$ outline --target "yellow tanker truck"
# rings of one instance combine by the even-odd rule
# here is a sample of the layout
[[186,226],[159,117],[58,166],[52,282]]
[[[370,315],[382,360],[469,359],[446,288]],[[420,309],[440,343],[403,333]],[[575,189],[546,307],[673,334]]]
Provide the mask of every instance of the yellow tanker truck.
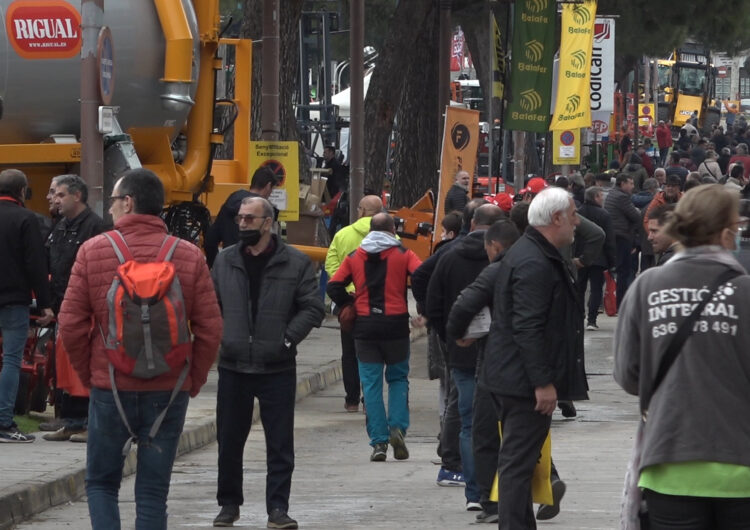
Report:
[[[88,182],[95,192],[92,208],[102,212],[104,199],[121,173],[130,168],[145,167],[154,171],[163,180],[169,205],[187,204],[186,223],[196,222],[206,207],[215,213],[231,191],[247,185],[252,171],[248,166],[251,80],[251,40],[220,38],[219,0],[106,0],[102,24],[108,28],[108,41],[100,38],[98,54],[102,92],[117,111],[112,132],[104,135],[103,174],[100,182]],[[16,167],[28,174],[33,192],[29,207],[46,213],[45,193],[54,174],[78,173],[81,160],[80,91],[82,46],[92,46],[82,42],[80,3],[63,0],[0,0],[4,35],[0,40],[0,168]],[[234,94],[231,100],[216,100],[216,74],[224,69],[217,52],[222,44],[233,50]],[[232,160],[214,160],[214,147],[224,142],[220,113],[228,115],[234,126]]]

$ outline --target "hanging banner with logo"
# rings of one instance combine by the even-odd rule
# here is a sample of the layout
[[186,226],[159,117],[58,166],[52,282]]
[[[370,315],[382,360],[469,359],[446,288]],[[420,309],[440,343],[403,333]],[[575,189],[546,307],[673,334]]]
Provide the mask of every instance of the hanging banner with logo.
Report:
[[614,111],[615,63],[615,18],[595,18],[594,35],[591,58],[590,85],[590,103],[592,112],[605,111],[609,113]]
[[250,141],[249,166],[253,172],[260,167],[267,167],[275,174],[278,180],[278,184],[273,190],[268,200],[279,210],[279,221],[299,221],[299,162],[298,153],[299,143],[295,141]]
[[576,165],[580,163],[580,129],[565,129],[567,130],[555,131],[552,133],[553,147],[553,165]]
[[463,31],[459,28],[453,35],[451,49],[451,60],[450,71],[454,72],[458,71],[462,71],[464,60],[464,47],[465,39]]
[[543,133],[547,131],[551,101],[552,73],[555,40],[554,33],[557,2],[553,0],[519,0],[515,5],[514,28],[508,100],[504,123],[505,129]]
[[590,89],[589,81],[596,7],[596,0],[585,0],[580,4],[562,4],[560,60],[555,108],[549,130],[564,130],[591,126]]
[[494,38],[493,55],[492,59],[493,75],[492,97],[502,99],[504,94],[505,63],[506,59],[500,30],[493,16]]
[[[456,107],[446,107],[442,147],[439,186],[435,202],[435,221],[433,233],[433,246],[439,238],[441,222],[444,216],[444,204],[447,193],[455,181],[456,172],[464,170],[473,178],[475,171],[476,159],[479,137],[479,111]],[[470,197],[472,189],[470,185],[469,192]]]

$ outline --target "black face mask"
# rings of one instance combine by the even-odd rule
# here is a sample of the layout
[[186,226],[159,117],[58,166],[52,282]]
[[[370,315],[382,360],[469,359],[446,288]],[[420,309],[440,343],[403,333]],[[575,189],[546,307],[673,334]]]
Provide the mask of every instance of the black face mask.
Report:
[[248,230],[239,230],[239,239],[243,248],[256,245],[259,241],[261,237],[261,231],[258,229],[252,229]]

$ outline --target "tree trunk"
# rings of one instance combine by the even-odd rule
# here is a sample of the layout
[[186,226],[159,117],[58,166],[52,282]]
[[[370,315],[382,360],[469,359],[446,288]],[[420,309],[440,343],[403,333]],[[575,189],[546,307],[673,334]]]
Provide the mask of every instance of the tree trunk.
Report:
[[[291,141],[300,139],[293,105],[297,88],[299,57],[299,26],[304,0],[284,0],[279,3],[280,11],[279,31],[280,35],[279,99],[280,135],[281,141]],[[251,109],[251,140],[259,140],[261,135],[261,105],[262,27],[263,0],[245,0],[242,28],[242,37],[253,39],[253,63]],[[300,182],[309,182],[309,161],[300,147],[299,154]],[[256,168],[249,168],[252,173]]]
[[412,55],[423,59],[412,61],[405,73],[405,83],[397,115],[396,151],[391,186],[391,207],[409,206],[416,202],[430,187],[437,192],[439,156],[439,139],[435,137],[435,131],[439,130],[441,116],[430,110],[437,107],[438,64],[439,18],[437,9],[433,9],[421,28],[416,33],[418,38],[411,51]]
[[[375,192],[381,192],[385,173],[387,151],[394,120],[401,98],[406,72],[415,60],[412,50],[419,35],[415,28],[425,28],[425,20],[435,7],[433,0],[411,0],[399,2],[391,22],[391,30],[385,42],[384,49],[380,51],[378,63],[372,75],[365,103],[365,139],[364,143],[365,171],[365,188]],[[434,141],[434,131],[426,131],[423,140]],[[423,111],[434,113],[434,107],[423,107]],[[436,84],[431,90],[437,91]]]

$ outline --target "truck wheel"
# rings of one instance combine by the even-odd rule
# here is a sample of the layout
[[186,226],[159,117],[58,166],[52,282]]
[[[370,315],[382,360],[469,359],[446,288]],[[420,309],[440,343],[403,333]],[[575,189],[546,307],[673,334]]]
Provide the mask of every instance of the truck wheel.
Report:
[[30,374],[22,371],[19,378],[19,382],[14,411],[14,415],[25,415],[29,409],[29,394],[28,392],[30,380]]
[[29,409],[33,411],[38,412],[44,412],[46,409],[46,405],[49,389],[46,384],[44,366],[39,366],[37,370],[36,384],[31,392]]
[[665,123],[670,120],[669,112],[670,110],[670,104],[665,102],[659,102],[657,105],[657,121],[664,121]]
[[706,109],[706,113],[703,122],[703,133],[709,135],[713,132],[712,129],[714,125],[719,125],[721,117],[721,113],[720,109],[713,107],[710,108]]

